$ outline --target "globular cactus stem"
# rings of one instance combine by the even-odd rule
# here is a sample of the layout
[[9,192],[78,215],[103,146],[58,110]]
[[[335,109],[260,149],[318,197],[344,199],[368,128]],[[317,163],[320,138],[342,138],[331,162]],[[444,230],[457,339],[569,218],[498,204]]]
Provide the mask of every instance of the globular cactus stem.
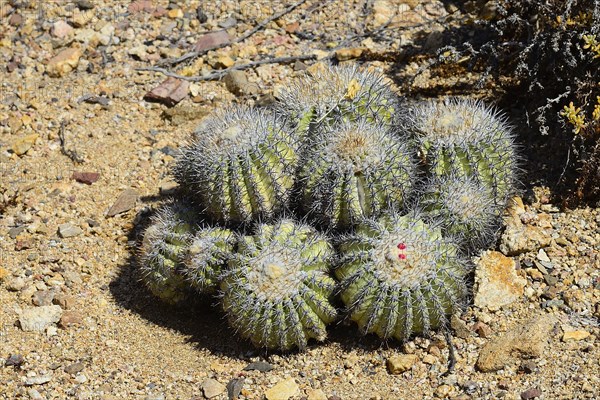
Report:
[[500,228],[502,214],[504,207],[496,202],[492,192],[475,178],[462,175],[448,174],[450,175],[432,176],[425,185],[421,195],[419,203],[429,217],[439,222],[443,232],[448,235],[457,237],[469,251],[475,251],[489,246]]
[[239,107],[234,107],[221,111],[204,121],[196,132],[194,142],[182,150],[173,173],[183,189],[187,190],[210,217],[221,223],[239,224],[262,218],[270,218],[283,209],[290,195],[294,180],[294,172],[297,165],[297,141],[286,131],[285,124],[278,118],[266,111]]
[[152,218],[150,225],[146,229],[140,246],[138,250],[138,266],[144,283],[155,296],[168,303],[175,304],[186,298],[189,287],[180,273],[181,265],[181,257],[188,247],[193,237],[196,227],[194,222],[196,215],[192,209],[178,202],[176,203],[169,203],[161,207]]
[[301,139],[311,136],[312,132],[322,125],[327,125],[341,120],[352,121],[359,119],[365,119],[374,123],[393,124],[400,106],[399,98],[385,81],[382,74],[367,71],[355,66],[350,67],[344,66],[337,67],[329,66],[324,66],[312,75],[306,74],[296,80],[280,94],[277,108],[279,112],[287,116],[290,120],[295,122],[296,132]]
[[405,199],[412,189],[417,179],[415,156],[408,146],[397,139],[389,128],[380,123],[375,124],[362,120],[340,122],[324,128],[311,142],[305,158],[300,169],[298,180],[301,194],[300,206],[304,213],[313,214],[330,226],[342,229],[350,227],[361,218],[375,216],[389,207],[402,208]]
[[497,203],[504,205],[515,191],[518,163],[514,141],[514,135],[504,116],[479,101],[456,99],[448,99],[442,102],[429,101],[416,104],[409,113],[409,121],[404,128],[414,134],[419,143],[421,155],[430,174],[437,176],[451,174],[473,177],[490,189]]
[[445,324],[447,317],[461,305],[467,292],[465,278],[470,269],[466,261],[460,257],[457,244],[443,236],[438,226],[425,224],[417,213],[402,216],[394,211],[377,220],[366,221],[356,228],[355,234],[342,240],[340,246],[341,260],[334,273],[340,281],[342,301],[347,305],[350,318],[356,322],[363,333],[375,333],[383,339],[393,337],[402,341],[407,339],[413,334],[426,333]]
[[230,230],[216,227],[201,227],[194,235],[182,257],[182,273],[189,284],[200,293],[214,293],[218,288],[222,274],[227,262],[232,256],[234,252],[235,240],[235,236]]
[[256,346],[273,349],[288,350],[295,348],[304,349],[310,337],[322,342],[326,337],[326,325],[336,318],[336,310],[329,301],[337,284],[328,274],[333,250],[329,242],[312,228],[287,219],[283,219],[273,224],[261,224],[253,236],[241,238],[237,254],[229,261],[229,270],[225,273],[221,284],[223,308],[227,314],[231,326]]

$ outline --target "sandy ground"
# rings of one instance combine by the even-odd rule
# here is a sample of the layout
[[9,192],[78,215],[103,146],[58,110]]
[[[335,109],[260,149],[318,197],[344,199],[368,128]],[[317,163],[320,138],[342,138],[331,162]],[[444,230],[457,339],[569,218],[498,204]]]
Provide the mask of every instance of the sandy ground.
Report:
[[[259,88],[256,94],[234,95],[219,81],[193,83],[186,98],[172,108],[143,100],[144,95],[164,79],[159,73],[134,71],[160,59],[184,54],[206,32],[227,27],[230,37],[237,37],[271,14],[271,2],[180,2],[169,9],[167,2],[10,2],[0,1],[0,49],[0,174],[0,371],[0,399],[180,399],[229,398],[224,385],[241,383],[240,399],[263,399],[268,390],[291,377],[293,390],[276,398],[340,399],[495,398],[538,398],[551,399],[600,398],[600,350],[598,321],[600,310],[600,212],[590,208],[562,211],[550,203],[544,189],[529,186],[517,218],[525,228],[542,228],[544,238],[512,256],[519,270],[512,274],[525,282],[516,301],[495,311],[472,305],[454,320],[453,340],[457,358],[456,371],[444,377],[449,348],[441,334],[400,343],[359,336],[352,324],[340,323],[332,328],[325,344],[312,343],[305,353],[273,354],[258,351],[235,337],[212,298],[177,308],[161,304],[144,289],[132,264],[133,246],[141,225],[169,187],[169,170],[176,149],[184,143],[204,115],[233,101],[250,104],[266,100],[304,67],[297,65],[266,65],[247,72],[248,80]],[[317,3],[309,1],[244,41],[207,54],[176,71],[200,76],[219,70],[219,56],[241,63],[269,55],[329,54],[335,46],[368,48],[377,54],[386,54],[443,28],[430,20],[449,13],[440,2],[396,1]],[[360,38],[344,44],[344,39],[380,25],[384,6],[405,16],[397,28],[378,40]],[[46,317],[55,311],[59,315],[38,332],[25,331],[20,319],[28,309],[41,309]],[[497,371],[484,372],[475,365],[487,343],[498,341],[495,357],[505,359]],[[122,193],[131,187],[139,196],[130,209],[111,217],[106,215]],[[400,354],[416,354],[407,372],[391,375],[387,361]],[[81,51],[70,72],[51,58],[67,48]],[[90,185],[73,180],[73,172],[98,172],[99,178]],[[247,365],[260,360],[271,364],[271,371],[243,370]],[[397,74],[397,80],[419,67],[414,61]],[[387,61],[366,61],[365,65],[390,70]],[[208,21],[200,23],[197,10],[201,4]],[[529,321],[538,321],[543,328],[527,329]],[[101,96],[100,105],[81,99]],[[404,19],[407,25],[423,24],[407,30],[401,27]],[[514,332],[520,333],[512,343],[506,336]],[[414,84],[428,85],[427,75]],[[71,29],[55,25],[65,20]]]

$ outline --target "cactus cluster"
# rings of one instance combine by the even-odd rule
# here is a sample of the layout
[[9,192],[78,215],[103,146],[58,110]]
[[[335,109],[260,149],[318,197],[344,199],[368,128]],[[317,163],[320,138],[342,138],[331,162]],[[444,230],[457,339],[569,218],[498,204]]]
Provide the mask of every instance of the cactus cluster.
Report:
[[172,171],[181,188],[181,198],[164,206],[153,217],[138,250],[142,279],[152,293],[170,303],[181,303],[192,294],[216,295],[232,329],[258,347],[283,350],[304,349],[310,340],[325,341],[328,325],[343,316],[355,322],[362,333],[401,340],[445,326],[449,315],[465,304],[471,267],[469,256],[491,245],[500,226],[502,212],[515,190],[518,161],[513,135],[503,116],[480,102],[456,99],[408,104],[391,90],[381,75],[351,67],[327,67],[313,75],[305,75],[289,86],[272,110],[230,107],[210,116],[198,128],[191,143],[181,150]]

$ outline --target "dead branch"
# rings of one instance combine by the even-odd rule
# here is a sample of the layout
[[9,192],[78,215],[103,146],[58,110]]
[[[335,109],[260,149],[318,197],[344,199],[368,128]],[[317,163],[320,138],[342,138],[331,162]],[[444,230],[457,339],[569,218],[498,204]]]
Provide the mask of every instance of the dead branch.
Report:
[[192,51],[187,53],[182,56],[172,59],[165,60],[159,63],[160,66],[169,65],[173,66],[190,59],[195,58],[208,52],[214,50],[233,44],[242,42],[267,26],[271,22],[289,13],[306,2],[308,0],[299,0],[299,1],[291,5],[285,9],[260,22],[260,23],[239,37],[232,41],[211,47],[210,48],[198,51]]
[[230,72],[236,70],[245,70],[257,66],[267,64],[286,64],[298,61],[308,60],[317,58],[315,55],[303,55],[299,56],[294,56],[270,58],[251,62],[244,64],[234,66],[205,75],[201,76],[186,76],[174,73],[164,68],[158,67],[144,67],[136,68],[136,71],[148,71],[157,72],[169,77],[177,78],[183,80],[194,82],[205,81],[218,80],[222,78]]

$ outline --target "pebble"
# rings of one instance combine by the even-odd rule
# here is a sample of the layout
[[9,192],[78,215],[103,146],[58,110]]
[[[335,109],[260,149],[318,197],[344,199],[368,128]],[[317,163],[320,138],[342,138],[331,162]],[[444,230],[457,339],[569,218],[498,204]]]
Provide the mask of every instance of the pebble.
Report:
[[194,47],[194,51],[200,52],[226,44],[230,42],[230,37],[226,30],[221,30],[219,31],[211,32],[201,36],[196,43]]
[[232,67],[235,63],[235,62],[231,57],[226,55],[221,55],[223,56],[218,56],[216,59],[212,60],[211,65],[216,69],[223,69]]
[[36,332],[43,333],[47,327],[54,323],[58,322],[61,318],[63,311],[58,305],[51,305],[49,306],[44,306],[24,309],[19,316],[19,320],[21,328],[24,331]]
[[201,387],[203,391],[205,398],[210,399],[215,397],[226,391],[226,386],[214,379],[206,379],[201,383]]
[[387,363],[387,367],[390,374],[400,374],[411,369],[413,365],[417,362],[418,356],[414,354],[401,354],[388,358]]
[[591,335],[591,333],[584,330],[574,330],[570,331],[566,331],[563,333],[562,340],[564,342],[571,340],[578,341],[583,340],[587,338]]
[[74,171],[71,178],[80,183],[83,183],[89,185],[96,182],[99,178],[100,174],[96,172],[82,172]]
[[0,282],[4,281],[5,279],[9,274],[8,270],[1,266],[0,267]]
[[536,388],[531,388],[521,393],[520,396],[522,400],[528,400],[540,397],[542,394],[541,390]]
[[78,326],[83,324],[83,317],[81,313],[77,311],[70,310],[65,311],[60,319],[59,326],[64,329],[74,326]]
[[33,146],[37,140],[39,135],[35,133],[34,134],[30,134],[17,139],[12,143],[11,149],[16,155],[21,156],[27,153]]
[[169,77],[159,85],[144,95],[144,100],[163,103],[169,107],[173,107],[187,96],[190,83],[189,81],[179,79],[171,77]]
[[52,305],[53,300],[54,296],[54,292],[50,290],[38,290],[33,294],[32,299],[32,303],[37,306],[47,306]]
[[40,394],[40,392],[33,388],[30,388],[27,392],[31,400],[42,400],[46,399]]
[[64,368],[64,371],[69,374],[76,374],[82,371],[85,367],[86,366],[82,363],[80,362],[76,362],[69,365]]
[[228,398],[229,400],[233,400],[237,399],[242,391],[242,390],[245,380],[244,378],[234,378],[229,381],[226,387],[227,388]]
[[256,370],[262,372],[268,372],[274,369],[273,365],[270,364],[270,363],[258,361],[259,362],[253,362],[247,365],[244,369],[246,371]]
[[69,238],[81,235],[83,231],[80,227],[69,223],[65,223],[58,226],[58,233],[61,238]]
[[52,26],[51,31],[51,35],[57,38],[62,39],[66,38],[72,35],[74,30],[70,25],[63,20],[57,20]]
[[23,356],[19,354],[12,354],[4,361],[4,366],[9,367],[9,366],[18,367],[23,364],[25,360]]
[[46,67],[46,71],[50,77],[61,77],[69,73],[77,67],[80,58],[82,54],[80,48],[69,48],[62,51],[52,58],[50,60]]
[[41,385],[50,382],[51,378],[51,376],[47,375],[43,375],[41,376],[36,376],[28,377],[26,378],[24,383],[26,386]]
[[16,277],[11,279],[10,278],[7,282],[6,287],[9,291],[18,291],[22,290],[25,286],[26,284],[25,280],[21,277]]
[[244,71],[238,70],[233,70],[228,73],[224,78],[225,85],[228,90],[235,95],[239,96],[244,94],[251,95],[257,94],[259,91],[258,85],[253,83],[250,84]]
[[519,221],[517,222],[511,218],[502,236],[500,246],[499,248],[502,253],[508,256],[513,256],[528,252],[536,251],[541,248],[549,246],[552,239],[551,235],[546,231],[538,226],[524,225]]
[[338,61],[345,61],[358,58],[362,55],[364,49],[360,48],[343,48],[335,51],[335,56]]
[[328,399],[325,393],[320,389],[310,389],[306,391],[307,400],[328,400]]
[[124,190],[121,194],[113,204],[107,213],[107,217],[112,217],[130,210],[135,207],[138,197],[138,192],[135,190],[131,188]]
[[271,388],[265,392],[265,396],[266,400],[287,400],[293,397],[300,397],[300,389],[298,385],[293,378],[287,378],[287,379],[280,381]]
[[495,311],[521,298],[524,293],[524,288],[528,281],[520,276],[516,273],[516,266],[514,260],[503,255],[502,253],[494,251],[485,251],[476,263],[475,280],[477,287],[475,294],[474,302],[475,306],[482,308],[487,308],[491,311]]
[[172,180],[168,180],[168,181],[161,183],[159,187],[159,193],[166,196],[169,195],[173,195],[177,190],[179,186],[177,182]]
[[476,365],[479,370],[483,372],[489,372],[498,370],[503,368],[514,361],[516,357],[540,357],[543,353],[547,345],[550,338],[550,333],[555,323],[555,319],[548,315],[543,315],[529,321],[523,325],[510,327],[507,332],[487,343],[480,352]]
[[237,24],[237,20],[233,17],[228,17],[228,18],[218,23],[219,27],[223,28],[224,29],[228,29],[232,28]]

